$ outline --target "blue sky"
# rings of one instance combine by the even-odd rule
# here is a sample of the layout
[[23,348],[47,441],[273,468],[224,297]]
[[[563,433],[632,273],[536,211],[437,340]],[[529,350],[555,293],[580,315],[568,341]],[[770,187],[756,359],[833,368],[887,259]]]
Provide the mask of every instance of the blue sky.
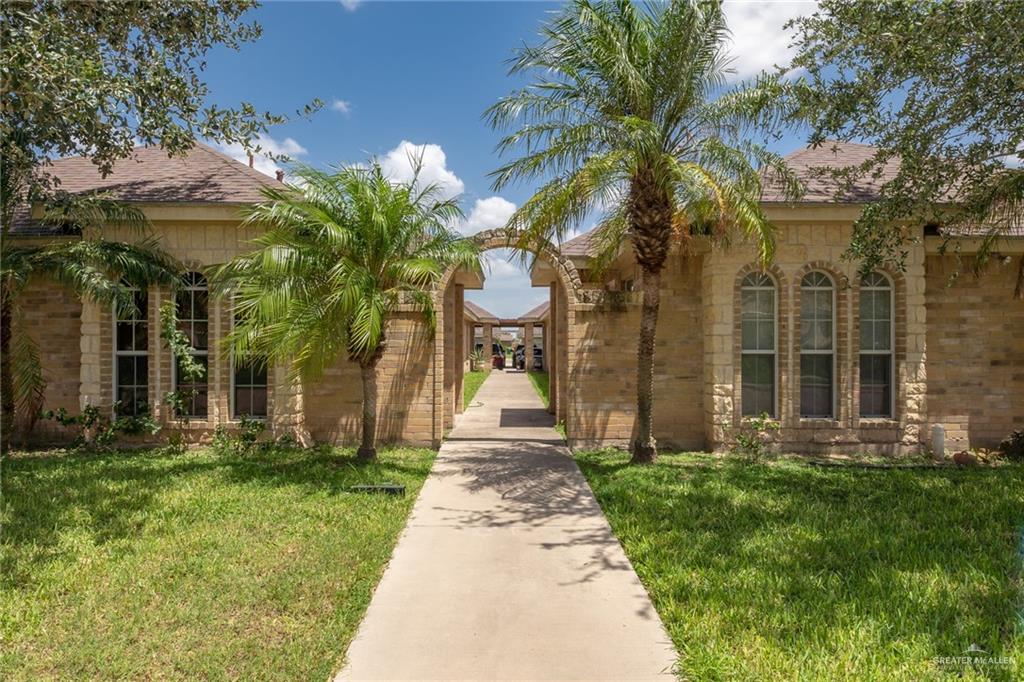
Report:
[[[559,4],[542,2],[383,2],[346,0],[325,2],[269,2],[250,14],[263,25],[263,38],[236,51],[218,49],[210,53],[206,75],[213,101],[227,106],[245,100],[267,110],[289,114],[317,96],[328,105],[309,120],[297,120],[274,128],[262,146],[316,166],[355,162],[375,154],[396,178],[409,173],[407,151],[418,150],[424,154],[424,176],[461,195],[468,220],[460,227],[467,233],[498,226],[530,194],[531,186],[516,186],[495,194],[486,175],[501,163],[493,148],[499,136],[480,117],[485,108],[518,84],[507,75],[507,60],[516,46],[534,41],[537,28]],[[788,37],[780,29],[788,17],[813,10],[812,2],[728,2],[726,8],[733,33],[738,79],[786,60]],[[467,293],[467,297],[500,316],[515,316],[545,299],[546,291],[530,288],[527,276],[496,252],[490,252],[490,275],[484,291]],[[785,153],[801,146],[803,140],[795,135],[772,146]],[[276,166],[269,159],[260,159],[257,166],[271,175]],[[241,149],[226,149],[241,159]]]

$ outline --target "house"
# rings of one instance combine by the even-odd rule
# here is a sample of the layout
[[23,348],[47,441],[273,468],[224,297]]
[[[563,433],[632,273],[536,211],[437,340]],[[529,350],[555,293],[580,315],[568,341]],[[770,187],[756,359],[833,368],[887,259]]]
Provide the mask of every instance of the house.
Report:
[[[793,451],[917,452],[928,442],[933,425],[943,425],[950,446],[990,446],[1024,423],[1024,302],[1011,298],[1024,250],[1024,231],[1001,240],[980,279],[966,274],[949,283],[958,257],[944,252],[942,231],[914,234],[904,271],[880,270],[862,279],[843,256],[860,210],[877,196],[878,181],[859,184],[840,201],[812,168],[856,163],[871,154],[871,148],[850,144],[829,145],[788,155],[789,164],[809,185],[804,199],[791,204],[769,183],[761,205],[778,229],[774,263],[762,271],[750,244],[714,250],[701,238],[673,251],[663,276],[655,371],[655,435],[666,448],[726,448],[745,415],[767,413],[779,421],[781,446]],[[238,210],[260,198],[260,188],[276,181],[201,144],[182,159],[169,159],[158,149],[140,148],[103,180],[85,158],[59,159],[51,168],[67,191],[105,190],[147,212],[165,249],[189,265],[187,325],[207,334],[201,358],[210,367],[187,425],[176,422],[160,399],[177,385],[173,360],[157,333],[157,311],[167,292],[140,292],[144,315],[117,321],[111,311],[74,300],[56,286],[38,283],[28,289],[26,328],[40,344],[47,383],[47,407],[76,411],[87,404],[149,410],[161,421],[200,433],[235,423],[244,414],[267,419],[273,433],[301,432],[323,442],[352,442],[357,438],[360,410],[359,369],[343,359],[309,386],[291,379],[283,366],[259,372],[237,366],[217,345],[233,322],[229,302],[208,295],[202,270],[245,250],[255,228],[240,228]],[[550,380],[550,409],[564,422],[571,446],[626,445],[632,436],[635,416],[635,352],[640,310],[637,269],[628,247],[600,278],[592,272],[593,233],[540,252],[531,273],[531,285],[549,290],[543,335]],[[462,378],[480,312],[465,302],[465,291],[484,285],[477,272],[448,271],[435,292],[437,323],[433,334],[415,311],[402,309],[389,322],[387,347],[379,368],[379,434],[384,441],[437,444],[462,408]],[[54,233],[25,212],[11,228],[14,240],[77,239],[78,235]],[[503,248],[509,240],[500,230],[474,236],[481,248]],[[967,235],[959,241],[965,270],[979,242]]]

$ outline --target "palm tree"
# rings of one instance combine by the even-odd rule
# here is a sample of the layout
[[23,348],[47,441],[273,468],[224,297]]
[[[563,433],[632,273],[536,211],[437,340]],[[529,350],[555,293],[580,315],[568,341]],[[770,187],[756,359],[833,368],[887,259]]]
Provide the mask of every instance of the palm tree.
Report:
[[672,245],[702,235],[724,243],[735,230],[756,242],[764,262],[773,254],[773,229],[759,206],[761,171],[772,172],[794,195],[799,187],[780,157],[746,138],[754,130],[779,124],[787,114],[778,103],[787,86],[766,75],[747,87],[725,90],[726,77],[731,73],[725,43],[728,34],[720,3],[683,0],[639,6],[628,0],[576,0],[541,29],[541,43],[518,49],[509,74],[535,73],[534,83],[498,101],[485,114],[492,126],[505,132],[498,151],[520,150],[522,155],[492,173],[494,190],[525,179],[541,179],[544,183],[514,214],[508,223],[521,248],[537,248],[563,238],[594,211],[600,212],[597,262],[600,267],[610,262],[626,240],[631,244],[643,277],[637,376],[637,435],[632,445],[632,462],[649,463],[657,457],[652,421],[654,347],[658,315],[661,272]]
[[442,199],[438,185],[419,186],[417,169],[411,182],[393,182],[386,177],[376,159],[367,167],[343,167],[332,173],[301,167],[294,173],[301,187],[286,186],[264,189],[265,200],[246,212],[245,223],[266,229],[253,242],[257,249],[217,268],[212,277],[215,288],[234,297],[237,323],[227,341],[237,358],[255,358],[268,363],[290,363],[294,375],[312,381],[343,355],[360,366],[363,395],[362,436],[358,456],[366,460],[376,458],[376,367],[384,351],[388,318],[404,303],[418,309],[432,329],[434,322],[432,290],[450,265],[480,268],[476,248],[451,227],[463,215],[455,199]]
[[[32,279],[42,279],[56,282],[80,299],[127,312],[135,308],[132,288],[152,285],[177,286],[183,268],[179,262],[161,250],[157,241],[145,234],[150,224],[141,210],[100,195],[80,196],[58,194],[50,196],[42,222],[63,227],[70,235],[81,235],[81,239],[40,244],[19,245],[9,239],[9,228],[19,192],[5,191],[3,199],[3,238],[0,242],[0,401],[2,408],[0,431],[5,435],[12,433],[15,413],[21,412],[27,418],[21,434],[27,439],[42,407],[46,384],[39,358],[37,343],[19,322],[24,316],[18,297]],[[141,233],[142,239],[135,243],[108,241],[99,237],[103,229],[122,228]],[[13,326],[21,327],[15,335]]]

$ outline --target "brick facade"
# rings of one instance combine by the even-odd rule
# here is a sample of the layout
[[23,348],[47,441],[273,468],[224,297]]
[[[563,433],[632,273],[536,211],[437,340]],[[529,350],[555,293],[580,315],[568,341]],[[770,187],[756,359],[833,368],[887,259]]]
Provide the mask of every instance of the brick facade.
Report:
[[[895,408],[891,418],[859,418],[859,280],[855,265],[841,258],[851,235],[852,217],[840,211],[793,209],[778,220],[777,254],[767,271],[777,287],[777,400],[780,449],[808,452],[831,451],[901,453],[918,451],[935,423],[945,426],[951,446],[992,445],[1024,422],[1024,303],[1010,298],[1022,248],[988,266],[982,279],[964,273],[951,287],[946,285],[955,263],[923,239],[911,246],[905,271],[885,273],[893,284]],[[664,272],[655,373],[655,434],[665,448],[727,448],[741,419],[740,284],[745,274],[760,269],[754,249],[743,245],[721,249],[699,244],[685,254],[673,253]],[[635,344],[639,326],[640,294],[627,289],[608,290],[601,281],[582,281],[572,261],[553,252],[541,255],[551,277],[535,285],[549,287],[550,318],[542,329],[554,410],[574,447],[629,444],[635,421]],[[433,336],[420,315],[404,308],[389,324],[386,351],[379,368],[379,433],[382,441],[437,445],[462,408],[461,380],[472,329],[463,323],[464,290],[472,281],[450,272],[436,292],[437,326]],[[40,344],[48,384],[47,407],[74,410],[87,403],[109,405],[113,400],[113,321],[109,311],[76,302],[55,286],[33,283],[25,294],[26,325]],[[358,368],[342,359],[318,381],[301,385],[282,367],[271,368],[268,421],[274,434],[307,434],[317,441],[352,443],[358,438],[361,392]],[[835,417],[807,420],[799,415],[801,277],[812,270],[827,273],[835,285]],[[165,218],[154,222],[165,249],[197,270],[227,260],[244,249],[253,232],[242,228],[225,213],[190,220]],[[210,416],[191,420],[188,429],[201,439],[219,424],[234,425],[230,407],[231,369],[229,358],[215,349],[231,325],[230,306],[221,299],[210,304]],[[157,416],[171,426],[180,427],[162,404],[162,396],[173,388],[172,358],[158,337],[158,309],[167,292],[149,291],[149,400]],[[632,282],[637,272],[627,264],[609,276],[616,282]],[[480,245],[493,249],[506,243],[490,234]],[[51,425],[40,425],[40,439],[54,436]]]

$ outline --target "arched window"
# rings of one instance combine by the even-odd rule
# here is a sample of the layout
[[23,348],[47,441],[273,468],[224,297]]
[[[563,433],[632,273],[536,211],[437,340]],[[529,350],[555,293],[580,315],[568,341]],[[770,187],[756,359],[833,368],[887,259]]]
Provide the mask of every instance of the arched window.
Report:
[[118,403],[117,412],[122,415],[136,416],[148,412],[148,297],[145,289],[133,289],[134,303],[134,310],[123,311],[115,311],[114,320],[114,400]]
[[776,417],[776,286],[767,274],[754,272],[747,275],[741,282],[741,399],[743,416],[753,416],[765,413]]
[[209,337],[209,294],[206,278],[201,273],[191,272],[184,276],[184,286],[177,292],[176,305],[179,327],[189,340],[194,352],[191,356],[207,370],[202,377],[192,381],[184,380],[181,376],[179,360],[175,359],[174,368],[175,389],[181,393],[184,400],[181,416],[204,417],[208,416],[208,380],[209,370],[208,359]]
[[860,385],[860,417],[893,417],[893,329],[893,288],[890,280],[883,274],[876,272],[868,275],[860,281],[860,346],[859,363]]
[[835,353],[834,330],[835,290],[833,280],[824,272],[810,272],[801,280],[801,338],[800,413],[802,417],[815,418],[832,418],[834,414],[834,395]]

